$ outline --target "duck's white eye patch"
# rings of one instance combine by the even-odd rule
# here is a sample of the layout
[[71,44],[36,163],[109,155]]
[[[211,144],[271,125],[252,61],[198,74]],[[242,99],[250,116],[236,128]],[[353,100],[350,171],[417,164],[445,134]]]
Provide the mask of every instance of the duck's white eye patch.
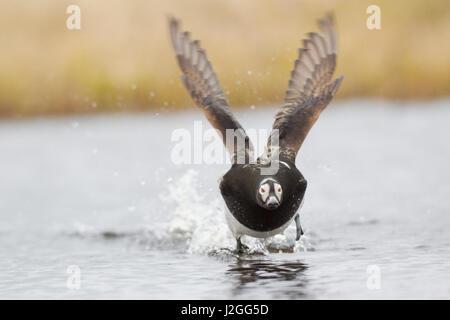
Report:
[[282,194],[282,190],[281,185],[277,184],[279,183],[274,183],[275,193],[275,194],[279,201],[281,201]]
[[270,188],[269,184],[266,183],[266,184],[261,185],[259,189],[259,192],[261,196],[262,201],[265,202],[269,196]]

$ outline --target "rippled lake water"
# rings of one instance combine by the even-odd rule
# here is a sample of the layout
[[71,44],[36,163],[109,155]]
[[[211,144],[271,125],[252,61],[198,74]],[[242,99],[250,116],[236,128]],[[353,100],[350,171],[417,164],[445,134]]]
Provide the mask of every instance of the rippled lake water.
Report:
[[[295,229],[292,225],[285,233],[263,242],[250,238],[243,239],[250,248],[249,254],[237,256],[232,252],[234,241],[225,224],[222,201],[217,187],[217,177],[228,169],[228,165],[176,165],[171,162],[171,133],[178,128],[193,130],[194,120],[202,120],[205,130],[210,126],[198,110],[175,113],[155,113],[65,117],[0,122],[0,298],[75,299],[129,298],[146,299],[217,299],[388,298],[450,298],[450,124],[450,101],[400,103],[355,100],[333,103],[323,114],[309,135],[297,159],[297,165],[309,182],[301,215],[305,236],[296,245],[293,240]],[[273,108],[249,108],[236,113],[245,127],[266,129],[272,125]],[[74,290],[73,273],[73,265],[79,268],[80,288]]]

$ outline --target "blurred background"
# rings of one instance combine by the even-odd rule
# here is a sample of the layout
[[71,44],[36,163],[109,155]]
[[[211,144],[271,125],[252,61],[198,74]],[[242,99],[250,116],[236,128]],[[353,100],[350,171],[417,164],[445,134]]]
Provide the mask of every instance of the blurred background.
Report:
[[[448,137],[450,133],[450,0],[394,0],[288,0],[276,1],[254,0],[143,0],[129,1],[107,0],[15,0],[0,3],[0,299],[103,298],[256,299],[303,298],[448,299],[450,295],[450,209],[449,205],[450,181]],[[235,240],[226,226],[223,201],[215,179],[229,169],[228,163],[176,164],[173,159],[175,129],[182,129],[193,142],[206,150],[213,142],[223,148],[218,136],[211,142],[205,133],[210,124],[182,86],[179,69],[168,39],[167,15],[175,15],[206,50],[235,114],[245,129],[269,130],[277,107],[282,103],[297,51],[306,32],[318,30],[316,20],[329,11],[335,12],[339,41],[337,74],[346,76],[336,96],[311,130],[297,157],[297,166],[309,182],[301,217],[305,235],[295,243],[295,226],[264,242],[251,238],[243,240],[254,254],[234,259]],[[70,30],[66,27],[67,7],[74,4],[81,8],[81,30]],[[377,4],[381,10],[381,31],[366,28],[368,6]],[[73,266],[80,268],[82,277],[80,290],[72,290],[66,283]],[[381,290],[371,290],[366,281],[373,266],[381,272]],[[194,126],[200,120],[205,134],[197,134]],[[254,146],[266,145],[266,137],[260,135]]]
[[[0,7],[1,48],[0,53],[0,117],[24,117],[47,114],[110,112],[153,109],[162,110],[184,109],[195,106],[181,84],[178,67],[169,44],[166,16],[170,14],[182,19],[182,27],[192,32],[193,38],[200,39],[213,65],[232,106],[272,105],[281,103],[301,39],[308,31],[317,31],[316,19],[328,11],[333,11],[337,20],[339,43],[337,75],[344,74],[345,80],[336,98],[430,99],[448,96],[450,92],[450,1],[391,0],[303,1],[177,0],[166,1],[146,0],[127,2],[114,0],[66,1],[43,0],[33,1],[3,1]],[[81,30],[66,29],[66,9],[71,3],[81,7]],[[368,30],[366,8],[374,3],[381,8],[381,30]]]

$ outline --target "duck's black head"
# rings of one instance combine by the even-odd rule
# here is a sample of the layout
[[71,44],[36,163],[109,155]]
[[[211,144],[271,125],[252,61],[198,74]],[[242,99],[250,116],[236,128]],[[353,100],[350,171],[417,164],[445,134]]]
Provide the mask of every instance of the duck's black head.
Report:
[[294,216],[300,205],[306,189],[306,181],[298,170],[293,164],[285,165],[280,165],[276,173],[269,175],[263,175],[261,169],[265,166],[261,164],[248,164],[244,165],[233,165],[231,169],[222,177],[220,184],[221,193],[229,210],[238,221],[250,228],[263,231],[274,229],[282,225]]

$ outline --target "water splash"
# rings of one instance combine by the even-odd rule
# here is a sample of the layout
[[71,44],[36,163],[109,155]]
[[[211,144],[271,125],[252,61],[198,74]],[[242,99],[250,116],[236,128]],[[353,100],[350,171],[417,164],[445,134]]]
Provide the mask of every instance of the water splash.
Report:
[[[143,227],[136,230],[124,230],[120,228],[112,230],[103,230],[81,223],[75,223],[68,235],[77,237],[108,240],[108,241],[122,239],[141,245],[148,249],[175,249],[193,253],[224,257],[236,256],[236,241],[227,225],[224,212],[224,203],[221,197],[208,201],[200,189],[198,181],[198,172],[190,169],[178,179],[168,179],[167,189],[159,195],[160,205],[160,212],[151,212],[148,217],[149,222]],[[299,241],[295,241],[296,225],[292,223],[285,232],[266,239],[260,239],[244,236],[241,241],[249,248],[245,251],[247,256],[264,255],[271,253],[287,253],[307,251],[313,250],[308,232]],[[128,212],[135,210],[129,207]]]
[[[168,185],[168,193],[160,196],[162,201],[175,203],[175,208],[172,215],[170,216],[167,230],[170,237],[174,237],[180,240],[185,239],[187,246],[187,251],[191,253],[200,253],[212,255],[219,255],[232,253],[235,249],[236,241],[229,230],[225,220],[223,199],[217,198],[210,202],[205,201],[205,197],[201,195],[196,186],[198,186],[197,179],[198,173],[194,170],[189,170],[177,181]],[[293,223],[284,233],[265,239],[258,239],[250,237],[243,237],[243,241],[248,247],[248,254],[267,254],[273,252],[293,252],[306,251],[312,249],[311,245],[308,239],[308,235],[303,236],[300,241],[295,242],[295,226]]]
[[226,225],[223,209],[220,199],[216,199],[208,203],[197,189],[198,184],[197,179],[198,173],[194,170],[188,170],[181,178],[174,182],[168,184],[168,192],[159,196],[163,202],[175,204],[175,208],[169,218],[167,230],[169,236],[185,240],[187,245],[187,251],[193,253],[211,253],[211,251],[232,250],[234,245],[234,240]]

